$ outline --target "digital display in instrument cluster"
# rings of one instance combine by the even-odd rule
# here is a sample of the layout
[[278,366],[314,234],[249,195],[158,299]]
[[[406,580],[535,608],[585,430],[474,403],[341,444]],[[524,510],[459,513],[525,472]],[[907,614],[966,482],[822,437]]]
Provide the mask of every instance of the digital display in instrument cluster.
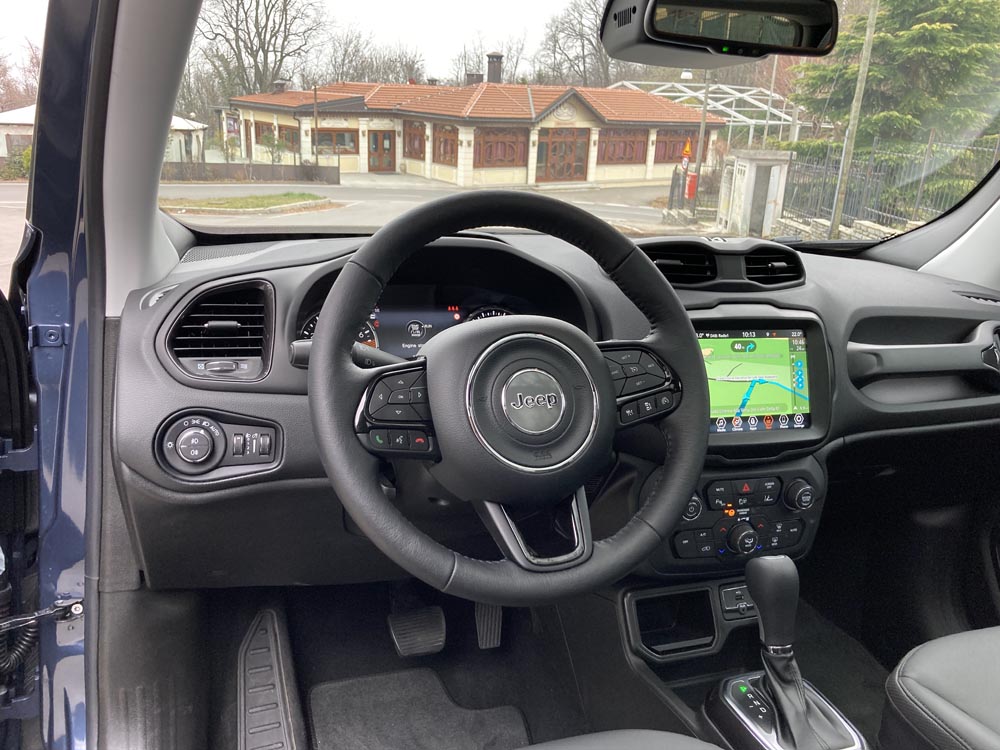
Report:
[[[422,347],[437,334],[455,325],[479,319],[509,315],[511,311],[502,306],[491,304],[440,304],[412,299],[417,289],[388,290],[381,304],[370,313],[368,320],[360,326],[356,334],[357,342],[409,359],[419,356]],[[297,336],[302,339],[311,339],[316,332],[318,312],[307,317]]]

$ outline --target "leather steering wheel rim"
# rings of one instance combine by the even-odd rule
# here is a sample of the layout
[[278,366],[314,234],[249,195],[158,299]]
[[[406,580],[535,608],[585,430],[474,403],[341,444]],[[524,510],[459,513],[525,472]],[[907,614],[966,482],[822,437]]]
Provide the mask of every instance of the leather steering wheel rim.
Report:
[[[682,303],[660,272],[633,242],[599,218],[566,202],[528,192],[495,190],[462,193],[424,204],[390,221],[367,240],[341,270],[323,305],[310,356],[309,395],[312,421],[323,466],[341,503],[362,532],[387,556],[406,571],[443,592],[477,601],[507,605],[532,605],[596,590],[628,574],[660,546],[675,526],[699,477],[707,447],[709,410],[707,378],[698,339]],[[378,482],[378,459],[365,449],[353,430],[359,404],[372,375],[350,359],[354,334],[378,302],[389,279],[408,257],[439,237],[482,226],[510,226],[542,232],[566,241],[589,254],[648,319],[651,333],[640,341],[660,354],[683,384],[683,398],[676,410],[657,423],[667,445],[664,464],[632,519],[613,536],[594,542],[591,557],[571,568],[534,573],[508,561],[478,561],[450,550],[416,528],[389,500]]]

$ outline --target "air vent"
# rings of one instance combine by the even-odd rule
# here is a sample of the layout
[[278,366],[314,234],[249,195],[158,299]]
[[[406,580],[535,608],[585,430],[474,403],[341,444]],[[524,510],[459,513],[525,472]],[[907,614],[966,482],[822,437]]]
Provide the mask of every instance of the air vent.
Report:
[[623,9],[613,14],[613,18],[616,22],[619,29],[631,23],[637,11],[637,6],[632,6]]
[[270,287],[259,283],[225,287],[205,293],[191,303],[174,325],[168,340],[169,351],[182,368],[198,376],[221,378],[254,379],[262,374],[269,359],[271,318]]
[[717,268],[715,256],[709,249],[697,247],[665,247],[644,247],[643,249],[654,263],[673,286],[688,286],[697,285],[712,281],[717,277]]
[[768,247],[755,250],[744,256],[744,266],[746,278],[750,281],[770,286],[787,284],[799,281],[804,277],[801,261],[795,251],[778,249]]
[[966,299],[979,303],[1000,306],[1000,298],[997,298],[985,295],[975,294],[968,292],[955,292]]

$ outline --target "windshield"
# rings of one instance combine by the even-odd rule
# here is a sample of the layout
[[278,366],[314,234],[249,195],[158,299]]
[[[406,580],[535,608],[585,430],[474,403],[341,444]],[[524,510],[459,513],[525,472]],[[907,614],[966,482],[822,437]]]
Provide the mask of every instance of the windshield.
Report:
[[369,232],[413,206],[456,192],[488,188],[535,190],[581,206],[632,236],[678,234],[877,241],[932,221],[964,199],[992,169],[1000,152],[1000,36],[994,0],[840,0],[841,31],[834,53],[822,58],[775,57],[713,71],[651,67],[609,59],[599,40],[603,0],[508,0],[502,4],[386,1],[377,7],[326,0],[205,0],[164,150],[160,206],[183,222],[201,228],[319,229],[333,233]]

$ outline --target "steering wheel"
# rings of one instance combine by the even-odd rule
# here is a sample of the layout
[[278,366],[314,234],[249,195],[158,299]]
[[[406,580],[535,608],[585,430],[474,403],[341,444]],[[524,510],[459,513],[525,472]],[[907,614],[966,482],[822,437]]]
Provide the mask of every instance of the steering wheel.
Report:
[[[663,275],[629,239],[597,217],[567,203],[526,191],[477,191],[442,198],[409,211],[380,228],[342,268],[322,307],[310,357],[309,398],[317,445],[330,482],[351,518],[383,553],[409,573],[441,591],[472,600],[505,605],[531,605],[591,591],[624,577],[666,540],[690,498],[706,454],[709,415],[707,381],[701,349],[687,313]],[[580,329],[554,318],[518,315],[480,320],[442,330],[426,343],[418,360],[366,369],[355,364],[351,353],[355,332],[364,323],[399,265],[415,252],[439,237],[482,226],[509,226],[540,231],[566,241],[588,253],[647,318],[651,330],[642,340],[595,342]],[[448,492],[473,503],[504,556],[503,560],[475,560],[447,548],[416,528],[394,505],[379,482],[379,457],[395,460],[419,459]],[[634,516],[613,536],[594,542],[583,487],[594,471],[612,460],[614,433],[644,420],[657,424],[665,439],[665,458]],[[518,519],[531,512],[555,510],[565,519],[566,549],[531,541]]]

